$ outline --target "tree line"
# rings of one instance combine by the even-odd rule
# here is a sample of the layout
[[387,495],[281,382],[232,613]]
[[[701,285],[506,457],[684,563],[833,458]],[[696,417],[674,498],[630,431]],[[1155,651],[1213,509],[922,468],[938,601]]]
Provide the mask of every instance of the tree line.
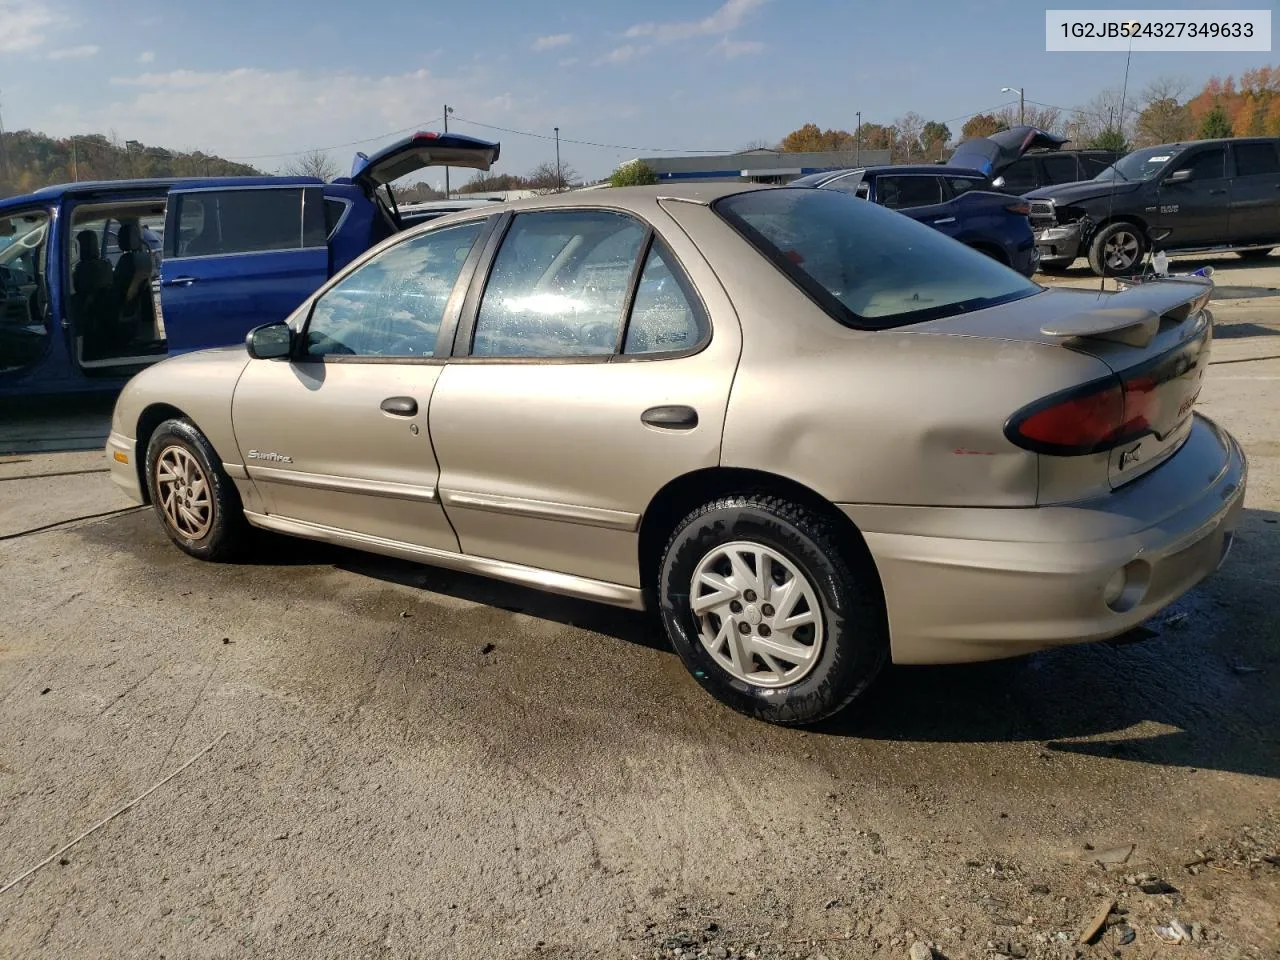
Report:
[[180,152],[132,141],[122,141],[113,135],[91,134],[59,139],[28,130],[6,132],[0,140],[0,197],[20,195],[60,182],[158,177],[258,175],[262,172],[252,166],[199,152]]

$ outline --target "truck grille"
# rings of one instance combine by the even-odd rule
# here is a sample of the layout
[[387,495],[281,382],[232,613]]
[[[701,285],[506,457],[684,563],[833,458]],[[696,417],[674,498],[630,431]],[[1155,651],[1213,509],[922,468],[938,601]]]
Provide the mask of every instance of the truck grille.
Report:
[[1034,200],[1029,200],[1030,210],[1028,217],[1034,231],[1039,231],[1057,225],[1054,203],[1050,200]]

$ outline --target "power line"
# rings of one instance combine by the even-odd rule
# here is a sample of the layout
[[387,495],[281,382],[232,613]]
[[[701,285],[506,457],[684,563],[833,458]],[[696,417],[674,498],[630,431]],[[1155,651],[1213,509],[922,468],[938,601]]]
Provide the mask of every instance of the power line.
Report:
[[[560,137],[560,142],[616,150],[680,153],[694,153],[716,154],[733,152],[722,149],[664,148],[657,147],[610,144]],[[455,121],[465,122],[477,126],[500,131],[549,141],[555,139],[553,136],[490,124],[467,119],[454,114]]]
[[428,127],[440,121],[442,117],[437,117],[430,120],[419,121],[409,126],[370,137],[326,146],[315,147],[302,150],[252,155],[243,155],[224,157],[222,159],[238,161],[242,160],[265,159],[295,156],[316,152],[324,151],[363,144],[378,141],[394,135],[418,130],[424,127]]

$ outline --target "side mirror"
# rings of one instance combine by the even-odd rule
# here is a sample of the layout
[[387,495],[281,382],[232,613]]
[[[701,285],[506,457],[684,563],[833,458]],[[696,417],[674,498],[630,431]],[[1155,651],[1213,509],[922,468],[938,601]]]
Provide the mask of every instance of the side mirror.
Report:
[[1167,177],[1165,182],[1168,184],[1175,184],[1189,182],[1192,178],[1192,170],[1189,168],[1183,168],[1174,171]]
[[295,332],[285,322],[275,322],[256,327],[247,334],[245,344],[250,357],[254,359],[276,359],[288,357],[293,353]]

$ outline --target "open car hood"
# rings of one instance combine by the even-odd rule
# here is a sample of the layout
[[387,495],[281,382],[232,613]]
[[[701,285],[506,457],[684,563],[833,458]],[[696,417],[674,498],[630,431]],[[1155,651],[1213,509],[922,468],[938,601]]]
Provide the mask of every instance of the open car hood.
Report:
[[419,132],[403,139],[369,156],[358,152],[353,161],[351,180],[371,190],[428,166],[446,166],[470,168],[487,171],[499,157],[500,144],[463,135],[447,133]]
[[967,140],[958,145],[951,158],[947,161],[948,165],[978,170],[990,177],[995,177],[1019,159],[1028,151],[1034,149],[1058,150],[1069,141],[1039,128],[1028,126],[1018,126],[989,136]]

